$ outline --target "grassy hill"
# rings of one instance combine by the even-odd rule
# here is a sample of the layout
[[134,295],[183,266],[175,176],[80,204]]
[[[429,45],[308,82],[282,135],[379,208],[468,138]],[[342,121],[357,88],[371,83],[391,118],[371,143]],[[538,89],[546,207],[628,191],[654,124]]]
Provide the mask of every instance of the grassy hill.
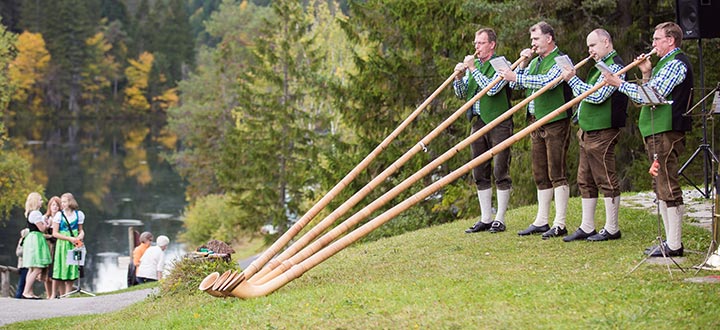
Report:
[[[269,296],[248,300],[215,298],[203,293],[158,295],[116,313],[17,323],[8,328],[142,329],[369,329],[567,329],[590,328],[649,329],[720,329],[720,287],[716,284],[699,284],[683,281],[695,275],[695,269],[690,269],[683,273],[672,265],[672,279],[665,265],[645,263],[629,275],[630,270],[644,259],[643,249],[653,243],[656,233],[657,216],[642,210],[624,208],[620,211],[622,239],[610,242],[564,242],[559,239],[543,241],[539,236],[519,237],[515,232],[526,227],[534,218],[535,206],[512,209],[507,215],[508,231],[500,234],[479,233],[470,235],[462,233],[475,219],[468,219],[348,248]],[[687,221],[683,229],[686,257],[677,259],[684,268],[699,264],[704,258],[710,235],[708,231],[691,225]],[[571,231],[579,225],[580,200],[574,197],[570,202],[568,223]],[[604,211],[600,202],[597,215],[599,227],[604,221]],[[717,275],[704,271],[696,276]]]

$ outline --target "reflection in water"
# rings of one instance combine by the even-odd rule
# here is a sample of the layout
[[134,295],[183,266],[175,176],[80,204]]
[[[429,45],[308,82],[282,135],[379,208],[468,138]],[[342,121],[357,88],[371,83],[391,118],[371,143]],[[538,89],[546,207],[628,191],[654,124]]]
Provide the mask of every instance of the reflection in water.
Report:
[[[8,145],[22,154],[31,162],[33,174],[37,181],[46,186],[45,199],[67,192],[72,192],[86,216],[84,227],[88,252],[83,289],[95,292],[105,292],[125,287],[127,268],[117,262],[130,254],[128,231],[131,225],[139,232],[150,231],[156,236],[165,235],[172,239],[167,253],[169,257],[183,254],[184,247],[177,243],[177,234],[182,230],[181,214],[185,204],[184,194],[185,186],[181,179],[164,159],[162,155],[172,153],[174,146],[168,142],[177,140],[169,135],[162,120],[153,119],[132,121],[79,119],[70,121],[30,121],[6,122],[10,138]],[[16,265],[15,248],[20,230],[26,225],[21,210],[17,210],[0,225],[0,265]],[[38,285],[35,292],[43,292]]]
[[[95,255],[97,257],[96,261],[94,286],[99,290],[96,292],[105,292],[119,290],[127,287],[126,279],[127,271],[127,263],[130,259],[117,253],[100,253]],[[169,246],[165,253],[166,275],[168,270],[172,267],[173,262],[185,254],[185,246],[171,241]],[[85,285],[83,281],[83,286]]]
[[134,226],[139,227],[143,225],[143,223],[141,220],[131,219],[114,219],[112,220],[105,220],[106,223],[116,226],[121,226],[119,225],[126,226]]

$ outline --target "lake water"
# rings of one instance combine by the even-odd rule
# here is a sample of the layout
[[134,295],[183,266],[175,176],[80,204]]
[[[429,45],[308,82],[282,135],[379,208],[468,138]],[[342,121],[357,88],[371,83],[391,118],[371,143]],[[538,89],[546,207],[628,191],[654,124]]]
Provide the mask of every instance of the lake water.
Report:
[[[183,181],[164,158],[176,148],[177,138],[169,133],[163,120],[154,119],[140,120],[115,120],[77,119],[79,120],[5,122],[10,137],[9,146],[32,159],[33,176],[45,187],[45,199],[67,192],[73,193],[86,217],[84,228],[88,253],[82,287],[91,292],[108,292],[126,287],[126,266],[118,262],[120,256],[129,256],[128,230],[131,226],[139,232],[150,231],[156,236],[165,235],[172,240],[166,253],[166,260],[175,258],[185,253],[185,247],[176,241],[182,229],[181,214],[186,204],[184,196],[185,188]],[[0,224],[0,265],[16,266],[15,248],[21,229],[26,227],[22,209],[18,209]],[[45,292],[40,286],[35,286],[35,293]],[[16,284],[17,276],[13,276],[12,283]],[[43,205],[43,213],[47,205]]]

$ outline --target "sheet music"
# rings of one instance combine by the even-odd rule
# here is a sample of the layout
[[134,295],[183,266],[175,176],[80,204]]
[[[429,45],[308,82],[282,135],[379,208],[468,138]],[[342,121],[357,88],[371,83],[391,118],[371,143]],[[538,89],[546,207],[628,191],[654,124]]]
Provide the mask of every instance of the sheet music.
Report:
[[716,91],[714,94],[714,97],[712,105],[712,109],[713,113],[718,114],[720,113],[720,91]]
[[604,73],[605,72],[612,74],[613,74],[613,72],[609,66],[605,63],[601,61],[596,63],[595,66],[597,69]]
[[572,70],[574,66],[571,59],[566,55],[561,55],[563,56],[559,56],[555,57],[555,61],[558,66],[562,69]]
[[655,88],[647,85],[639,85],[639,94],[643,104],[650,105],[654,105],[669,104],[672,102],[668,102]]
[[490,59],[490,63],[493,67],[496,72],[503,70],[511,71],[511,65],[509,61],[503,56],[500,56]]

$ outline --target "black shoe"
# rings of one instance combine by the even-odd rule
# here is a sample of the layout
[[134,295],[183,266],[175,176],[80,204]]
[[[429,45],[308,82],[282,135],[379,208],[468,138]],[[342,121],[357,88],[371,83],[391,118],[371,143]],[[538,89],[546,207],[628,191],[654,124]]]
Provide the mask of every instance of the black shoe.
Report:
[[588,233],[584,232],[582,229],[578,228],[575,232],[570,235],[563,238],[563,241],[568,242],[574,241],[575,240],[579,240],[586,239],[592,236],[597,235],[597,233],[594,229],[592,232]]
[[492,223],[485,223],[481,221],[478,221],[471,227],[465,230],[465,233],[473,233],[482,231],[486,231],[490,229]]
[[553,227],[549,229],[549,230],[542,234],[542,239],[546,239],[554,237],[558,237],[567,235],[568,232],[566,228],[561,228],[557,226],[553,226]]
[[597,234],[587,238],[588,241],[600,241],[613,240],[620,239],[621,237],[621,232],[618,230],[616,234],[611,234],[604,228]]
[[[646,255],[648,255],[654,251],[656,251],[658,249],[658,245],[654,245],[645,249],[643,253]],[[664,245],[666,242],[664,239],[662,244]]]
[[[649,254],[649,257],[682,257],[684,253],[684,245],[683,247],[682,243],[680,248],[676,250],[673,250],[668,247],[667,243],[663,243],[660,248],[657,248]],[[663,256],[663,252],[664,250],[664,254]]]
[[506,230],[506,227],[504,223],[499,221],[493,221],[489,230],[487,230],[491,233],[495,233],[502,232]]
[[518,232],[518,235],[523,236],[539,233],[543,233],[549,230],[550,228],[548,224],[542,225],[544,226],[537,227],[531,224],[527,229]]

